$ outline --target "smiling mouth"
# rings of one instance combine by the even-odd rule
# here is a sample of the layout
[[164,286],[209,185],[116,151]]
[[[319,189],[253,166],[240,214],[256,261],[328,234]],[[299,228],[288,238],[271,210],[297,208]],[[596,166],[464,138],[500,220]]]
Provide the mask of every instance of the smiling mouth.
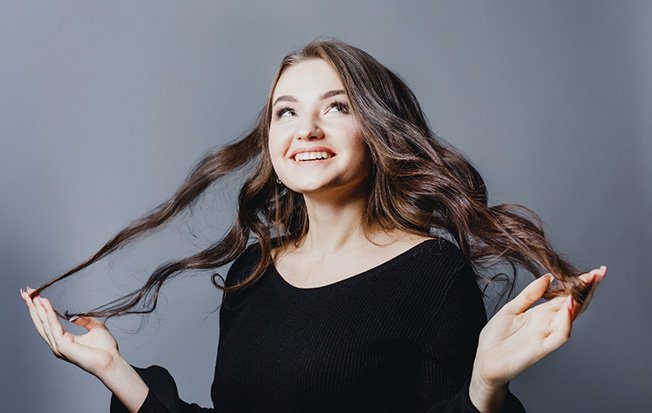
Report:
[[317,163],[321,162],[326,161],[336,156],[337,155],[322,151],[316,152],[304,152],[296,154],[292,159],[298,163]]

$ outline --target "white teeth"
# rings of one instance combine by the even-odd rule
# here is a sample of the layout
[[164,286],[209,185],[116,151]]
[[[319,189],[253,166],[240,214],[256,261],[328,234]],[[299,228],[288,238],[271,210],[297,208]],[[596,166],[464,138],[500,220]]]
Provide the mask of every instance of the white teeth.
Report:
[[302,161],[320,159],[327,159],[331,157],[331,155],[327,152],[303,152],[295,155],[295,160],[298,161]]

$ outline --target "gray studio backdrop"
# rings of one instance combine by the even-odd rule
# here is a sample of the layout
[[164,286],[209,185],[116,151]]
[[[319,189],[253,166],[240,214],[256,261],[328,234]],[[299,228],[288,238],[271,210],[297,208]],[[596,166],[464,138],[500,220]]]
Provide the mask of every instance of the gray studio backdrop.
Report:
[[[582,268],[608,265],[609,271],[588,312],[575,323],[571,342],[517,378],[510,386],[531,412],[592,412],[641,411],[652,402],[650,299],[652,283],[648,268],[651,240],[652,89],[651,2],[635,1],[440,1],[291,1],[226,2],[222,1],[3,1],[0,13],[0,259],[2,263],[1,411],[12,412],[108,412],[109,393],[95,378],[54,357],[37,335],[19,296],[19,287],[36,286],[86,258],[117,231],[170,196],[204,151],[232,140],[249,128],[262,105],[281,56],[318,36],[333,36],[363,48],[400,74],[413,87],[435,131],[466,154],[486,178],[492,203],[519,202],[540,213],[554,246]],[[163,364],[174,376],[184,399],[208,406],[218,335],[218,312],[221,293],[209,284],[210,272],[178,277],[165,288],[159,309],[135,336],[140,319],[130,318],[109,322],[126,357],[135,365]],[[236,178],[208,193],[193,214],[127,248],[47,294],[59,308],[83,309],[137,286],[156,265],[199,249],[222,234],[234,217]]]

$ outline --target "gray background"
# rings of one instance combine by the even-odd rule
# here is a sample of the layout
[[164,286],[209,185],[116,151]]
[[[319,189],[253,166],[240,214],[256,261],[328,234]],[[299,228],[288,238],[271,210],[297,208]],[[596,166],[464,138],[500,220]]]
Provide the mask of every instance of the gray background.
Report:
[[[17,291],[21,286],[40,284],[86,258],[118,230],[168,197],[205,150],[233,139],[250,127],[263,102],[282,55],[319,36],[334,36],[366,50],[406,79],[418,96],[436,132],[467,154],[487,180],[492,203],[519,202],[540,213],[554,246],[580,266],[591,269],[605,263],[610,269],[588,312],[574,324],[572,341],[512,381],[511,389],[531,412],[585,412],[639,411],[652,402],[652,333],[649,320],[652,279],[646,266],[651,246],[652,110],[652,3],[644,1],[438,1],[291,1],[224,2],[158,1],[3,1],[0,13],[0,220],[2,276],[1,406],[3,411],[108,412],[109,393],[100,382],[75,367],[54,358],[35,331]],[[126,357],[135,365],[161,364],[173,372],[183,398],[208,406],[218,332],[218,313],[212,312],[222,298],[205,273],[173,280],[164,291],[160,308],[137,336],[130,333],[140,322],[135,317],[109,323]],[[196,214],[136,243],[47,294],[59,308],[83,309],[136,286],[157,264],[203,247],[225,230],[233,218],[237,179],[213,191],[198,205]]]

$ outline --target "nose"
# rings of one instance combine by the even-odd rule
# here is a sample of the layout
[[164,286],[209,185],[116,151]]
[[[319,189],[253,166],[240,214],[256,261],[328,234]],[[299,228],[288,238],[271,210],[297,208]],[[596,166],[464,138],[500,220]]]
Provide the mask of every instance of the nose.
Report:
[[324,137],[323,131],[315,121],[312,117],[307,117],[299,126],[299,128],[296,133],[296,137],[303,140],[320,139]]

